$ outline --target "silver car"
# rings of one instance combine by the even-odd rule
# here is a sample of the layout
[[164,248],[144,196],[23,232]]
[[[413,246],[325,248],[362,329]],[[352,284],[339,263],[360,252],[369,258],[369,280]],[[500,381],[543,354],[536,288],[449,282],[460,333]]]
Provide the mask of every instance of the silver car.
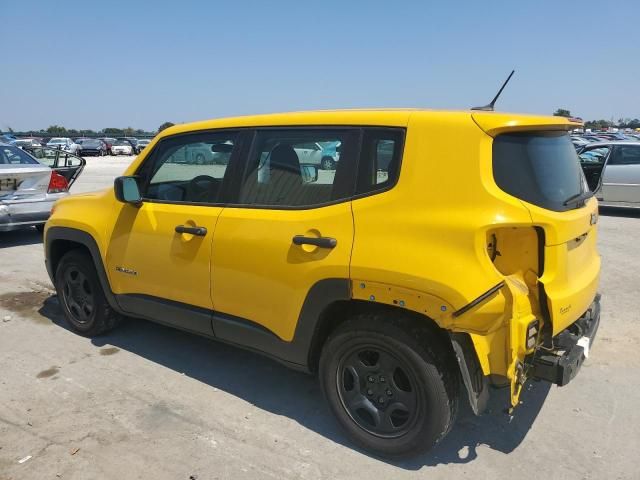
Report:
[[[35,147],[27,151],[12,145],[0,143],[0,231],[6,231],[33,226],[41,230],[49,216],[54,202],[61,197],[68,195],[69,188],[84,168],[85,160],[67,152],[55,150],[52,156],[46,147]],[[36,160],[37,155],[42,161]]]
[[595,194],[601,206],[640,207],[640,142],[634,141],[610,141],[589,144],[578,151],[581,164],[590,188]]

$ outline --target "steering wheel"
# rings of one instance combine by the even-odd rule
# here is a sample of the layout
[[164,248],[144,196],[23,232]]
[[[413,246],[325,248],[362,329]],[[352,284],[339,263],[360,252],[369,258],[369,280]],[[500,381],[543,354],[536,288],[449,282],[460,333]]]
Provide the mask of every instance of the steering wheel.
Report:
[[215,199],[220,184],[220,180],[208,175],[198,175],[188,182],[186,192],[187,201],[202,202],[209,202]]

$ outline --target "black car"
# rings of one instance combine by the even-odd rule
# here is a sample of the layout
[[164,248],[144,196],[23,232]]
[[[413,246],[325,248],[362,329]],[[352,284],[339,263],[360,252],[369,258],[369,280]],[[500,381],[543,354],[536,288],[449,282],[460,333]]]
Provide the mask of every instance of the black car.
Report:
[[105,143],[101,140],[97,139],[86,139],[78,139],[75,143],[79,143],[80,147],[78,153],[84,156],[88,156],[92,155],[97,156],[103,156],[107,154],[107,147]]

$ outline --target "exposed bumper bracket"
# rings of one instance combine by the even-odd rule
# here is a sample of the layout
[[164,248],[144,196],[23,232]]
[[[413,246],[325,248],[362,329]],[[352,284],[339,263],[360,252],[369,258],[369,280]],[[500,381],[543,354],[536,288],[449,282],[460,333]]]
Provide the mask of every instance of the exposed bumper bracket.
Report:
[[539,379],[548,381],[562,387],[570,382],[577,374],[586,358],[584,347],[579,344],[581,339],[586,337],[592,345],[600,323],[600,297],[598,293],[586,313],[566,329],[553,338],[553,349],[538,349],[533,356],[533,377]]

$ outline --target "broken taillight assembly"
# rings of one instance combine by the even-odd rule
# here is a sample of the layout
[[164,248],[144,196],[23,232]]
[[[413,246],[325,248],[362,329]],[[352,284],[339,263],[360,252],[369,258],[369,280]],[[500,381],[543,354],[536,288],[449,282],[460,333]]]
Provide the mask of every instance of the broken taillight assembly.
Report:
[[62,175],[54,171],[53,170],[50,180],[48,188],[48,193],[60,193],[68,191],[68,182],[66,178]]

